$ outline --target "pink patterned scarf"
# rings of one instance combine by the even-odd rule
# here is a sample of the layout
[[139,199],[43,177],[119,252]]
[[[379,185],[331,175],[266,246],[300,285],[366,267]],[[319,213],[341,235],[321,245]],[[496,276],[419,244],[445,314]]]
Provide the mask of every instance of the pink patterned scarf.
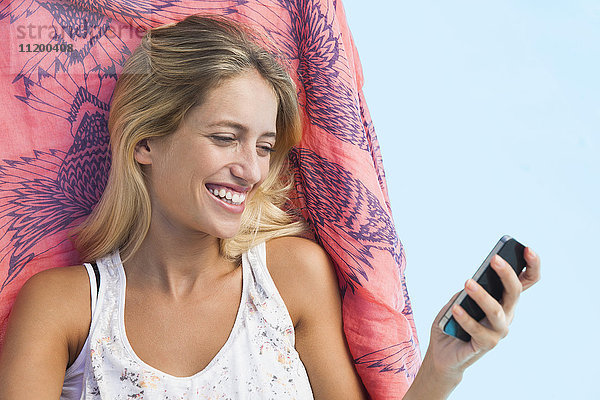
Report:
[[402,399],[420,366],[420,353],[404,275],[405,255],[394,228],[379,145],[362,92],[363,76],[359,60],[340,0],[246,0],[46,1],[0,1],[1,52],[0,67],[1,92],[0,177],[0,345],[6,328],[6,321],[18,290],[36,272],[57,266],[79,264],[79,257],[65,234],[89,214],[103,191],[109,168],[107,118],[112,91],[124,62],[140,41],[144,30],[197,13],[217,13],[248,23],[265,33],[289,59],[305,119],[303,142],[290,155],[297,183],[294,201],[312,227],[317,241],[325,248],[336,265],[343,301],[344,330],[359,374],[373,399]]

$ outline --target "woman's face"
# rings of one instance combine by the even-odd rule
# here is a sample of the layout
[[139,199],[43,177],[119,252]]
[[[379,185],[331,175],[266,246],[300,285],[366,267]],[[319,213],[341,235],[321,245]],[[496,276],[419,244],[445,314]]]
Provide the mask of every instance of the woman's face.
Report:
[[148,148],[140,145],[136,148],[136,161],[147,165],[148,184],[152,205],[152,223],[159,223],[170,228],[206,233],[219,238],[231,238],[239,231],[241,218],[247,199],[265,179],[269,170],[270,149],[275,145],[277,98],[271,86],[256,71],[252,70],[226,81],[210,92],[202,104],[190,110],[180,127],[168,137],[148,139]]

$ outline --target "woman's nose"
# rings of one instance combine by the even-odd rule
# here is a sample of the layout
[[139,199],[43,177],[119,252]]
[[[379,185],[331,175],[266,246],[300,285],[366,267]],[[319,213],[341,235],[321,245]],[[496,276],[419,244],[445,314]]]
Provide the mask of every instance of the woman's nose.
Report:
[[260,181],[261,177],[261,166],[259,157],[254,146],[244,146],[237,155],[239,158],[233,165],[231,170],[234,175],[252,185]]

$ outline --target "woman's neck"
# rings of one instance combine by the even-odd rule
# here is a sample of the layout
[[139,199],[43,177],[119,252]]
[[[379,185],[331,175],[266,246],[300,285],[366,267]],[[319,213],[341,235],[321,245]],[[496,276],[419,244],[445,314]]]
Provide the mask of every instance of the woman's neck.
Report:
[[204,233],[194,232],[168,233],[151,225],[147,235],[139,248],[124,265],[127,273],[128,285],[135,286],[146,289],[158,290],[167,296],[176,299],[187,297],[203,287],[209,287],[217,281],[235,270],[237,266],[223,258],[219,253],[219,238]]

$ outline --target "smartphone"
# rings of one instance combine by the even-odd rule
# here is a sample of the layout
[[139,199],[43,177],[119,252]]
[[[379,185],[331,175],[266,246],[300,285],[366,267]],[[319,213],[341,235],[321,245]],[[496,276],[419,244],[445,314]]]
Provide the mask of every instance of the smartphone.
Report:
[[[524,252],[525,246],[509,236],[505,235],[498,242],[473,276],[473,280],[477,282],[498,301],[501,301],[504,289],[503,285],[500,278],[490,265],[493,256],[497,254],[509,263],[518,276],[526,266],[526,262],[524,258]],[[453,336],[466,342],[470,341],[471,337],[456,321],[452,314],[452,307],[456,304],[460,304],[471,317],[478,321],[482,320],[485,316],[483,310],[467,294],[464,289],[452,304],[448,307],[439,323],[440,328],[448,335]]]

